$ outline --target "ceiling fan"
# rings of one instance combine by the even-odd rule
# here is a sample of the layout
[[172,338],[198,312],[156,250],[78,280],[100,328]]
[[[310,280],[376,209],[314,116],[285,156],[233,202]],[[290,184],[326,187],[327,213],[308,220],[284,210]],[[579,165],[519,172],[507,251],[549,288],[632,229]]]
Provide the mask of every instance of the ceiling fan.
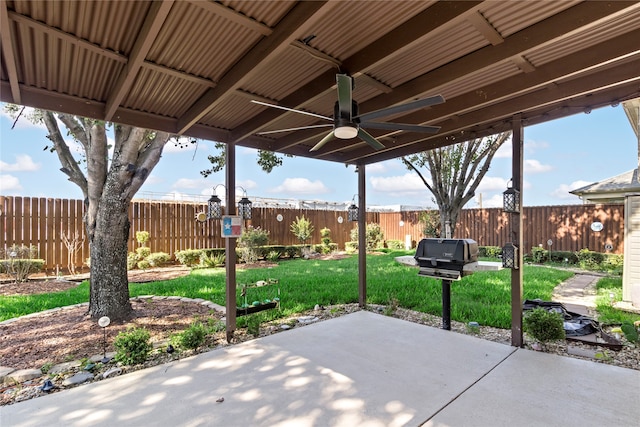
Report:
[[253,103],[307,115],[333,122],[333,124],[323,124],[261,132],[260,135],[299,130],[332,126],[333,130],[314,146],[310,151],[315,151],[319,149],[334,137],[340,139],[350,139],[357,136],[377,151],[385,147],[362,127],[395,131],[405,131],[429,133],[437,133],[441,127],[387,122],[377,122],[371,120],[386,116],[435,105],[445,102],[444,98],[439,95],[413,101],[359,115],[357,102],[352,98],[353,78],[345,74],[336,74],[338,100],[335,104],[333,118],[309,112],[286,107],[254,100]]

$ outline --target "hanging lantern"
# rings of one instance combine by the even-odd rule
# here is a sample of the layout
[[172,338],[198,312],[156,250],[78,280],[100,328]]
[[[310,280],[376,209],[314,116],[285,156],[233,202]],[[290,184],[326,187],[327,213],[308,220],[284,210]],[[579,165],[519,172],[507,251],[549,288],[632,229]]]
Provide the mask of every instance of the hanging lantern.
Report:
[[508,188],[503,194],[503,208],[504,212],[511,213],[520,213],[520,192],[516,189],[512,187],[508,187]]
[[252,215],[252,202],[247,198],[246,193],[245,194],[238,203],[238,214],[241,218],[246,220],[251,219]]
[[222,219],[222,208],[221,199],[215,193],[209,198],[208,202],[208,206],[207,219]]
[[356,198],[355,194],[352,200],[352,204],[348,207],[347,214],[347,216],[349,221],[354,222],[358,221],[358,215],[359,211],[358,207],[355,203],[355,196]]
[[518,269],[519,265],[518,248],[509,241],[502,249],[502,264],[503,268]]

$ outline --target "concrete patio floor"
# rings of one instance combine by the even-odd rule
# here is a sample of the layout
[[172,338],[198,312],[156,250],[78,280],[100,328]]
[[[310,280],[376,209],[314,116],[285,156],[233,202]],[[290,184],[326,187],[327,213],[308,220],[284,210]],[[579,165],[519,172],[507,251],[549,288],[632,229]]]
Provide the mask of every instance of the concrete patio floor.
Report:
[[360,311],[334,319],[213,351],[178,361],[0,408],[0,426],[24,427],[33,426],[297,426],[514,426],[637,426],[640,419],[640,371],[627,369],[516,348],[364,311]]

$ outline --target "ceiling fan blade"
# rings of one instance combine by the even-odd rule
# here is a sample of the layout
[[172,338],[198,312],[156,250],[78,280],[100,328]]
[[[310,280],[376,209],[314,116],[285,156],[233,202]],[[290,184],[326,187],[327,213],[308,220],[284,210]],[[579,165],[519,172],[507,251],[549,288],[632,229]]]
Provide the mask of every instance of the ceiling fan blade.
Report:
[[413,110],[443,103],[446,100],[440,95],[430,97],[413,101],[407,103],[385,108],[360,115],[356,118],[362,121],[366,121],[381,117]]
[[334,126],[331,124],[324,124],[320,125],[314,125],[299,127],[283,129],[269,131],[259,132],[258,131],[257,135],[265,135],[284,132],[302,130],[310,129],[315,128],[330,127]]
[[338,101],[339,107],[340,117],[345,118],[351,121],[352,107],[352,77],[345,74],[337,74],[336,77],[337,81]]
[[374,138],[374,137],[364,130],[360,128],[358,131],[358,137],[369,144],[372,147],[376,150],[379,150],[386,147],[382,144]]
[[255,100],[251,100],[251,102],[257,104],[265,106],[279,109],[287,111],[292,112],[298,113],[315,117],[331,121],[333,121],[333,119],[332,118],[313,113],[286,107],[280,106],[276,104],[265,103],[265,102]]
[[310,152],[316,151],[318,150],[333,138],[333,130],[328,134],[318,143],[312,148],[311,147]]
[[428,133],[436,133],[440,130],[439,126],[416,125],[410,124],[397,123],[389,122],[364,122],[359,125],[366,128],[380,129],[384,130],[397,131],[406,131]]

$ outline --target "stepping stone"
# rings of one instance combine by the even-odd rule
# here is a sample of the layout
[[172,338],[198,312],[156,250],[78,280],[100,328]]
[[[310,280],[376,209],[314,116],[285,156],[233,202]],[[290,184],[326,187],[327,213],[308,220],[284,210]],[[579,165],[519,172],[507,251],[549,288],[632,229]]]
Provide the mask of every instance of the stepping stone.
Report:
[[14,383],[12,382],[20,383],[36,378],[40,377],[44,374],[38,369],[25,369],[19,370],[14,371],[9,375],[4,378],[4,383],[7,384]]
[[10,367],[0,366],[0,384],[3,383],[5,377],[9,375],[10,373],[15,371],[15,369]]
[[67,372],[75,368],[79,368],[81,366],[81,362],[78,360],[74,360],[76,361],[67,362],[59,364],[53,366],[49,369],[48,373],[53,375],[62,373]]
[[583,357],[592,359],[596,359],[596,351],[591,349],[586,349],[578,347],[568,346],[567,349],[567,354]]
[[79,372],[68,378],[63,381],[62,386],[69,386],[74,385],[81,384],[85,382],[94,378],[94,375],[88,372],[84,371],[83,372]]
[[[103,359],[105,355],[103,354],[93,355],[89,360],[95,363],[99,362]],[[116,353],[114,352],[107,352],[106,355],[107,358],[112,359],[114,358]]]

